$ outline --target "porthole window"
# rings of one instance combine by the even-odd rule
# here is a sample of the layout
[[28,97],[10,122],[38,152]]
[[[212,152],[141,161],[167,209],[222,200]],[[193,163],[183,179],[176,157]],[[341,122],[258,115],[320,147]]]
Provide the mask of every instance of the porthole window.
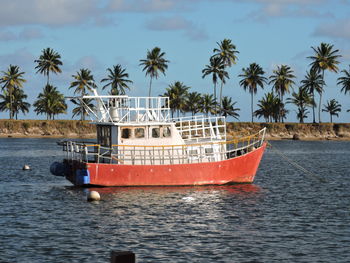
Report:
[[134,132],[135,134],[135,138],[144,138],[145,136],[145,132],[144,128],[135,128]]
[[131,137],[131,129],[127,128],[123,128],[122,131],[122,136],[121,137],[125,139],[127,139]]
[[171,135],[171,131],[170,127],[163,127],[163,137],[170,137]]
[[152,137],[155,138],[159,138],[160,136],[160,128],[152,128]]

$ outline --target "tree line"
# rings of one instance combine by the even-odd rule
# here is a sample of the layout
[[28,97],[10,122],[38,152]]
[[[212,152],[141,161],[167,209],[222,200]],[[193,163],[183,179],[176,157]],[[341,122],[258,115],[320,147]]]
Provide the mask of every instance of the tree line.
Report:
[[[270,76],[266,76],[265,72],[261,66],[255,62],[243,69],[239,75],[239,85],[246,91],[250,92],[251,121],[254,122],[254,117],[262,118],[267,122],[284,122],[289,112],[285,106],[289,102],[297,107],[297,118],[302,124],[312,108],[313,123],[316,122],[316,111],[318,107],[318,122],[321,123],[321,111],[329,112],[331,123],[341,110],[341,105],[334,99],[330,99],[322,106],[322,96],[326,85],[325,80],[325,72],[331,72],[338,73],[338,67],[340,55],[338,50],[332,44],[322,43],[317,47],[312,47],[313,54],[307,58],[311,61],[303,79],[297,84],[293,69],[287,65],[278,65]],[[211,77],[213,88],[213,94],[203,94],[196,92],[190,92],[191,88],[180,81],[176,81],[168,86],[163,96],[169,96],[172,116],[189,113],[193,115],[199,112],[216,115],[231,116],[238,119],[240,109],[235,106],[237,102],[233,101],[231,97],[222,95],[224,86],[230,77],[228,69],[237,63],[239,51],[229,38],[216,43],[208,64],[202,69],[202,78]],[[2,92],[0,96],[0,111],[8,111],[10,119],[18,118],[18,113],[27,114],[32,105],[37,114],[45,114],[47,119],[54,119],[59,114],[66,113],[67,105],[62,94],[50,82],[50,73],[61,74],[62,61],[59,53],[50,48],[42,49],[41,54],[38,59],[34,60],[36,72],[47,77],[46,84],[33,104],[26,102],[27,96],[23,90],[26,80],[18,65],[9,65],[7,70],[1,72],[0,81]],[[150,78],[148,96],[152,95],[152,82],[162,74],[165,75],[170,61],[165,58],[166,54],[158,47],[147,51],[146,58],[139,61],[143,71]],[[107,76],[101,80],[102,89],[110,88],[109,95],[125,95],[133,82],[129,79],[129,75],[121,65],[117,64],[107,69]],[[82,67],[72,78],[69,88],[74,90],[74,94],[85,96],[97,86],[91,70]],[[87,113],[82,105],[86,104],[93,109],[92,99],[84,99],[83,102],[72,100],[75,106],[72,111],[73,117],[78,116],[84,120]],[[337,80],[337,85],[341,86],[341,92],[350,93],[350,64],[349,70],[343,69]],[[266,93],[263,98],[258,101],[256,110],[254,110],[254,96],[259,88],[263,89],[267,85],[271,85],[271,91]],[[285,99],[286,95],[291,93],[291,96]],[[316,103],[316,92],[318,96],[318,103]],[[297,86],[296,92],[292,89]],[[217,93],[218,85],[220,89]]]

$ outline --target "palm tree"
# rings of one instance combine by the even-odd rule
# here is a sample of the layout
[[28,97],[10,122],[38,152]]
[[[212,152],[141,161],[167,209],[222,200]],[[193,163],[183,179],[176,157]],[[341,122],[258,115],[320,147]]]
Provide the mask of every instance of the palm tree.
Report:
[[161,50],[159,47],[155,47],[150,52],[148,49],[146,59],[143,59],[139,61],[142,62],[138,65],[143,66],[144,66],[143,71],[146,71],[146,76],[148,75],[150,76],[149,97],[151,96],[152,79],[155,78],[157,79],[159,76],[159,72],[163,73],[163,75],[165,75],[165,71],[168,67],[168,65],[169,61],[164,58],[165,54],[165,52],[161,52]]
[[262,89],[264,86],[264,82],[266,85],[267,79],[267,78],[263,76],[265,72],[263,70],[258,64],[254,63],[253,63],[247,68],[242,68],[243,74],[238,75],[243,79],[239,82],[241,86],[243,86],[244,90],[248,89],[251,94],[251,106],[252,122],[254,121],[253,116],[254,116],[253,103],[253,97],[257,92],[257,88],[259,85]]
[[34,68],[37,69],[37,73],[43,74],[47,76],[47,85],[49,85],[49,76],[50,72],[52,72],[56,74],[61,72],[60,66],[62,65],[61,58],[61,57],[58,52],[57,52],[50,48],[47,48],[42,50],[42,54],[40,55],[39,59],[34,61],[38,65]]
[[8,90],[4,90],[2,95],[1,93],[0,96],[0,111],[4,112],[5,111],[9,111],[11,113],[12,106],[11,103],[11,97],[7,91]]
[[16,120],[18,119],[18,113],[21,112],[24,114],[28,113],[31,105],[28,102],[24,101],[28,97],[24,92],[22,89],[16,88],[15,87],[13,94],[14,99],[13,104],[13,109]]
[[81,121],[84,121],[86,116],[88,115],[88,111],[86,109],[85,105],[91,109],[94,110],[95,107],[93,103],[92,102],[93,100],[91,99],[85,98],[83,99],[78,101],[74,100],[70,100],[76,105],[78,105],[72,111],[73,115],[71,116],[74,117],[80,115],[81,119]]
[[[319,47],[315,48],[316,47],[312,47],[312,48],[315,53],[315,55],[313,56],[307,57],[313,61],[310,64],[313,70],[315,70],[318,72],[322,72],[322,79],[324,82],[324,74],[325,70],[328,70],[336,73],[338,72],[338,68],[337,66],[339,63],[338,59],[342,56],[338,55],[339,49],[333,50],[333,45],[325,43],[321,43]],[[322,96],[322,92],[320,93],[319,108],[319,123],[321,123],[321,108]]]
[[220,57],[211,57],[210,60],[210,64],[205,66],[205,67],[202,71],[202,78],[205,78],[206,76],[211,74],[212,75],[212,79],[214,86],[214,100],[215,104],[217,104],[216,87],[219,78],[223,83],[225,82],[225,78],[228,78],[229,77],[227,72],[225,70],[225,66],[223,62]]
[[222,100],[222,105],[220,111],[222,116],[227,117],[227,116],[231,116],[237,119],[238,119],[239,115],[237,112],[238,111],[241,109],[237,108],[234,107],[237,102],[232,102],[232,98],[227,96],[224,96]]
[[200,111],[200,109],[202,98],[200,93],[196,92],[189,92],[186,99],[187,110],[191,112],[193,116]]
[[115,66],[113,66],[113,69],[109,68],[106,70],[109,72],[108,77],[101,80],[101,82],[106,82],[108,83],[101,88],[104,89],[108,86],[110,85],[111,87],[111,94],[114,95],[125,95],[127,90],[125,89],[130,90],[128,83],[133,83],[132,81],[128,79],[130,74],[126,73],[126,69],[123,69],[121,65],[119,64]]
[[291,103],[296,105],[298,108],[297,116],[299,120],[300,123],[304,123],[304,118],[306,118],[308,113],[306,109],[306,107],[310,107],[314,105],[314,103],[313,99],[307,91],[306,88],[299,87],[297,94],[296,92],[294,92],[292,93],[292,97],[287,99],[287,103]]
[[19,88],[23,88],[23,83],[27,81],[23,78],[24,72],[20,72],[20,70],[18,66],[14,65],[10,65],[7,70],[8,71],[2,71],[3,75],[0,80],[0,83],[3,84],[2,89],[6,89],[9,97],[10,103],[10,110],[9,108],[10,115],[10,119],[13,119],[14,112],[13,105],[13,95],[14,89]]
[[82,68],[80,71],[78,71],[76,75],[72,75],[72,76],[74,79],[73,83],[72,81],[69,88],[75,88],[74,94],[79,94],[82,96],[83,96],[87,95],[87,91],[93,92],[92,91],[92,89],[96,88],[96,84],[95,84],[93,75],[92,75],[90,70]]
[[269,76],[270,80],[269,84],[273,84],[273,88],[277,93],[278,94],[281,101],[283,104],[283,96],[287,93],[289,93],[289,91],[293,84],[295,84],[293,80],[295,77],[295,75],[293,75],[293,71],[289,66],[285,65],[280,65],[282,66],[277,66],[277,69],[273,71],[273,75]]
[[163,95],[169,97],[170,101],[170,108],[172,112],[172,118],[174,112],[177,111],[178,118],[179,116],[179,111],[184,112],[186,108],[187,97],[188,91],[190,88],[182,83],[182,82],[177,81],[167,87],[165,94]]
[[[71,75],[74,79],[69,88],[75,88],[75,89],[74,93],[83,96],[87,95],[87,90],[91,92],[92,92],[93,89],[97,87],[94,81],[94,78],[89,69],[85,69],[83,68],[78,71],[76,75]],[[86,113],[87,114],[84,108],[84,104],[79,101],[79,102],[74,101],[72,100],[73,103],[80,106],[81,107],[79,111],[75,110],[77,108],[73,109],[73,114],[75,111],[75,113],[79,112],[81,114],[81,118],[82,122],[85,118]],[[73,117],[75,116],[74,114]]]
[[315,106],[316,106],[314,93],[315,91],[319,93],[321,97],[321,95],[323,91],[323,88],[324,82],[321,74],[315,70],[311,69],[306,74],[304,78],[301,82],[301,88],[307,90],[307,92],[311,94],[312,95],[312,99],[314,102],[312,106],[313,110],[313,123],[316,123],[315,118]]
[[280,115],[280,111],[283,107],[281,104],[280,98],[272,92],[269,92],[265,94],[265,95],[262,99],[258,101],[258,109],[253,114],[259,118],[263,117],[264,118],[266,122],[272,122],[274,119],[276,123],[277,122]]
[[338,112],[341,112],[341,106],[335,99],[331,99],[333,100],[327,101],[327,105],[324,105],[324,109],[321,110],[330,114],[330,121],[332,124],[332,116],[334,115],[338,117],[339,116]]
[[[230,67],[235,64],[236,64],[237,58],[236,54],[240,52],[236,50],[236,46],[234,45],[230,39],[225,39],[218,43],[217,41],[217,45],[220,47],[213,50],[214,54],[213,57],[219,57],[223,63],[224,65],[224,71],[226,67]],[[222,94],[223,84],[225,84],[224,80],[226,80],[223,78],[219,78],[223,81],[221,81],[220,94],[220,105],[221,107],[222,99]],[[228,75],[227,73],[227,78],[229,78]]]
[[215,100],[212,94],[204,94],[202,98],[200,109],[201,112],[205,113],[208,118],[209,113],[214,114],[216,113],[216,105]]
[[309,111],[308,111],[306,107],[299,107],[297,113],[297,117],[300,123],[304,123],[304,118],[305,120],[308,116]]
[[343,70],[340,72],[343,72],[345,76],[341,77],[338,78],[338,80],[337,85],[342,85],[342,87],[341,91],[345,93],[346,95],[348,91],[350,94],[350,66],[349,64],[349,68],[348,72],[347,70]]
[[56,87],[54,87],[50,85],[46,85],[44,88],[42,93],[39,93],[38,98],[34,103],[35,110],[34,111],[38,114],[46,114],[47,118],[47,120],[52,119],[54,119],[54,116],[66,112],[67,106],[64,99],[64,95],[59,92]]

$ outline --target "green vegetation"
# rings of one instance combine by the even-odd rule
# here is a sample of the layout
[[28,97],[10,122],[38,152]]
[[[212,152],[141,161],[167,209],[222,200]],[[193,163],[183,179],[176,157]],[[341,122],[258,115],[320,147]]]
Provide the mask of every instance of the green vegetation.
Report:
[[254,113],[253,106],[254,98],[253,98],[255,93],[256,95],[258,86],[262,88],[263,88],[265,83],[267,82],[267,78],[263,76],[265,73],[261,67],[261,66],[255,63],[252,63],[248,68],[244,68],[242,69],[243,73],[238,76],[243,78],[240,82],[240,84],[246,91],[248,88],[250,95],[251,93],[251,106],[252,122],[254,122],[254,117],[253,119]]
[[[74,79],[69,88],[75,88],[75,89],[74,93],[82,96],[87,95],[87,90],[91,92],[92,92],[93,88],[97,87],[94,81],[94,78],[90,70],[86,69],[80,69],[80,71],[75,75],[71,75]],[[78,105],[72,110],[73,114],[73,117],[79,115],[81,116],[81,121],[85,121],[85,116],[89,114],[87,113],[86,108],[85,109],[84,104],[88,106],[92,109],[95,107],[92,103],[92,99],[83,99],[78,101],[72,100],[71,100],[73,104]]]
[[314,56],[307,57],[312,60],[311,64],[311,69],[318,72],[322,72],[322,81],[323,79],[322,89],[320,89],[319,96],[320,94],[319,103],[319,123],[321,123],[321,109],[322,97],[323,87],[325,84],[324,79],[324,75],[326,70],[337,73],[338,72],[338,68],[337,66],[339,63],[338,59],[342,56],[338,55],[339,49],[333,50],[333,45],[328,44],[324,43],[320,43],[322,44],[317,48],[313,47],[312,48],[315,53]]
[[34,102],[33,106],[35,107],[35,112],[38,114],[46,114],[47,118],[47,120],[54,120],[55,115],[57,115],[61,113],[65,113],[67,108],[67,104],[65,102],[64,95],[59,92],[56,87],[54,87],[48,84],[43,90],[43,92],[38,95],[38,99]]
[[147,55],[146,59],[139,60],[141,61],[140,66],[144,66],[143,71],[146,71],[146,76],[149,75],[150,77],[150,81],[149,92],[148,96],[151,97],[152,79],[154,78],[158,79],[159,75],[159,71],[165,75],[165,71],[168,67],[168,65],[169,61],[164,58],[166,52],[162,52],[160,48],[156,47],[151,50],[152,51],[147,51]]
[[23,88],[23,84],[27,81],[23,78],[24,72],[20,72],[20,71],[19,67],[14,65],[10,65],[7,71],[2,71],[3,75],[0,80],[0,83],[3,84],[2,89],[6,91],[6,94],[4,93],[3,101],[5,105],[4,104],[3,109],[10,112],[10,114],[9,118],[13,120],[13,116],[16,111],[14,107],[14,100],[18,100],[18,98],[14,98],[14,94],[21,95],[20,92],[16,92],[16,90]]
[[333,99],[329,101],[328,100],[326,105],[324,105],[324,109],[321,110],[327,112],[330,114],[330,120],[331,124],[333,122],[332,117],[333,116],[339,116],[338,113],[339,112],[341,111],[341,105],[334,99]]
[[60,67],[62,64],[61,57],[59,53],[50,48],[47,48],[42,50],[42,54],[40,55],[39,59],[34,61],[38,65],[34,68],[37,69],[37,73],[39,73],[47,76],[47,85],[49,85],[49,79],[50,72],[52,72],[56,74],[61,73],[61,71]]
[[230,39],[225,39],[219,43],[217,41],[217,45],[220,47],[213,50],[214,53],[213,57],[218,57],[223,65],[223,69],[220,75],[219,76],[221,81],[220,94],[220,101],[219,106],[222,107],[222,92],[223,86],[226,82],[225,79],[229,77],[228,72],[224,70],[228,67],[230,67],[235,64],[238,59],[236,55],[240,52],[236,50],[236,46],[234,45]]
[[111,94],[114,95],[125,95],[126,93],[125,89],[130,90],[130,88],[127,83],[133,83],[132,81],[127,78],[129,78],[129,74],[125,72],[125,71],[119,63],[118,65],[114,66],[113,65],[113,69],[108,68],[107,70],[109,73],[108,77],[101,80],[101,84],[103,82],[109,82],[101,88],[104,89],[108,86],[111,86]]

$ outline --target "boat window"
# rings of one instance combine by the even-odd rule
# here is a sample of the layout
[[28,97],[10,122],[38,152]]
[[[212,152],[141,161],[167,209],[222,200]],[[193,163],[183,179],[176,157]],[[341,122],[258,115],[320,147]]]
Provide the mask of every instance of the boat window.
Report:
[[111,134],[110,127],[108,126],[98,126],[97,130],[98,142],[100,145],[105,146],[110,146],[111,142]]
[[144,128],[135,128],[134,132],[135,134],[135,138],[144,138],[145,136],[145,132]]
[[122,131],[122,136],[121,137],[125,139],[132,137],[131,136],[131,129],[129,128],[123,128]]
[[189,150],[189,154],[190,156],[194,156],[198,155],[198,153],[197,149],[193,150]]
[[170,137],[171,135],[171,131],[170,127],[163,127],[163,137]]
[[213,153],[213,148],[205,148],[205,152],[206,154],[210,154]]
[[160,128],[152,128],[152,137],[155,138],[159,138],[160,136]]

